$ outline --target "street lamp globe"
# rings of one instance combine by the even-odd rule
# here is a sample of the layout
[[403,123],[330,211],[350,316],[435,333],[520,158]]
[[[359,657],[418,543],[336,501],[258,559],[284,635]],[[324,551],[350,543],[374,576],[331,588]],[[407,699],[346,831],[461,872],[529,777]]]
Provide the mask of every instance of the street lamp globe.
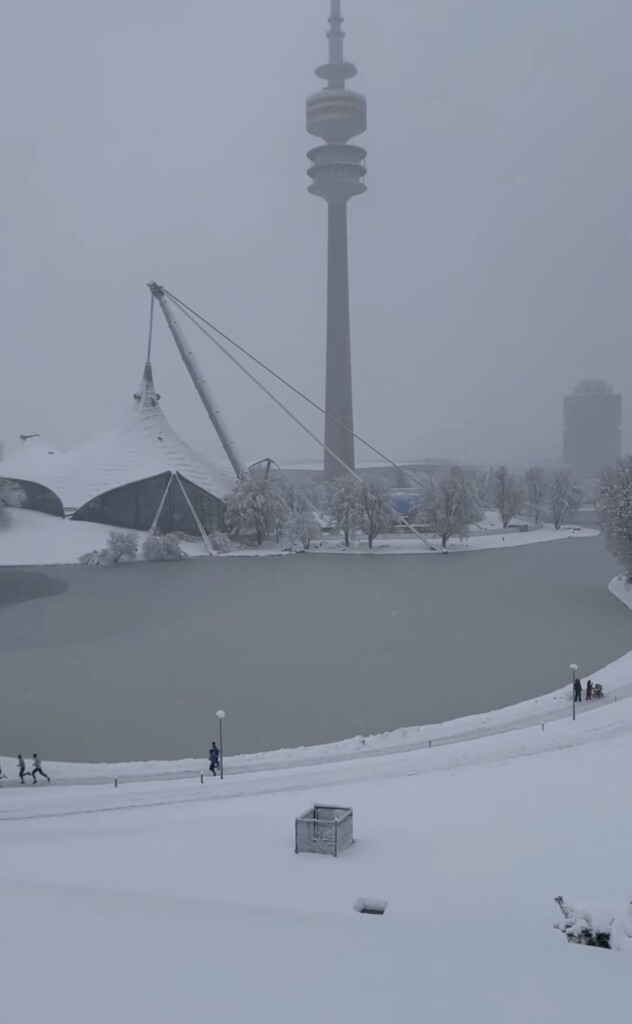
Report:
[[217,710],[216,715],[217,719],[221,721],[221,720],[225,719],[225,712],[222,710]]
[[573,663],[568,667],[574,672],[577,672],[578,670],[578,665]]

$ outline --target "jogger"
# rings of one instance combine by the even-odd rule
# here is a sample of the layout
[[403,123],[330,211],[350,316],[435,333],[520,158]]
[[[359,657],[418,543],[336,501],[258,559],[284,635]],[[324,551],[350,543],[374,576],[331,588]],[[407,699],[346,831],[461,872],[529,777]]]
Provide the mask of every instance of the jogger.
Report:
[[41,760],[36,753],[33,756],[33,765],[31,775],[32,773],[33,784],[37,783],[36,775],[38,774],[45,778],[49,784],[51,780],[49,777],[43,770],[41,766]]

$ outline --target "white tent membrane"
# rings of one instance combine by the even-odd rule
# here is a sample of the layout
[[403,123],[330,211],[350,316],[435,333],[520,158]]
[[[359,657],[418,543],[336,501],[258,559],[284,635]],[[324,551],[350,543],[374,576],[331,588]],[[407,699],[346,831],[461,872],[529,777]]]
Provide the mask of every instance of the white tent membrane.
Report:
[[10,479],[26,481],[47,487],[59,497],[66,513],[71,514],[92,500],[114,489],[168,472],[176,473],[217,498],[223,498],[235,484],[235,477],[228,465],[221,466],[197,453],[178,436],[167,421],[154,386],[151,364],[147,361],[139,390],[134,396],[134,404],[120,426],[110,430],[91,441],[67,452],[58,452],[36,435],[21,439],[22,449],[0,465],[1,475]]

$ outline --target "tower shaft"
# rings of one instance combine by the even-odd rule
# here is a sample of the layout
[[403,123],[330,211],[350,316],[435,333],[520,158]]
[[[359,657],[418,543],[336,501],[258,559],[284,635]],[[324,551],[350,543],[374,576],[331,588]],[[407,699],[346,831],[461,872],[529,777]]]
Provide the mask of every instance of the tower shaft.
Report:
[[329,452],[334,452],[350,468],[355,469],[354,447],[350,325],[347,223],[347,202],[333,203],[329,202],[328,207],[327,323],[326,372],[325,407],[325,445],[330,450],[325,452],[324,468],[326,480],[330,481],[342,475],[344,471],[339,462]]

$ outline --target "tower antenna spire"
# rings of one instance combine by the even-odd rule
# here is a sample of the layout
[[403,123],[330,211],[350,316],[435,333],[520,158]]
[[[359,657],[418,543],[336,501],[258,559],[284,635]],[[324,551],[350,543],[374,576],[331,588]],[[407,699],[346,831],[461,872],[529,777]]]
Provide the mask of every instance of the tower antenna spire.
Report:
[[342,29],[342,25],[344,20],[341,13],[341,0],[331,0],[331,11],[329,19],[330,29],[328,33],[329,43],[329,60],[330,64],[339,64],[344,62],[344,38],[345,34]]

